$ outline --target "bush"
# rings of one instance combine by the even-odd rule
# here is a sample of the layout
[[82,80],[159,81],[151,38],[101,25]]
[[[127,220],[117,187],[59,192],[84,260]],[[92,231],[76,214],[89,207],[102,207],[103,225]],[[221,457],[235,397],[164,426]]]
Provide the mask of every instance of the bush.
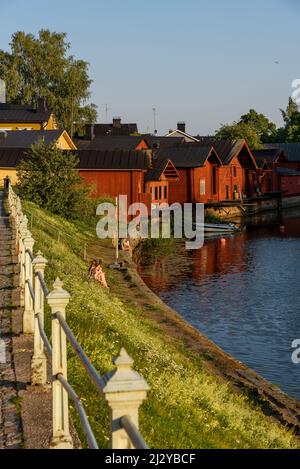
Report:
[[17,168],[17,175],[18,179],[17,190],[20,196],[25,199],[31,201],[53,213],[60,215],[68,219],[82,219],[83,217],[90,218],[95,212],[95,202],[89,196],[91,192],[91,187],[85,185],[77,170],[78,158],[76,154],[59,149],[55,144],[48,145],[43,141],[39,141],[32,146],[21,161]]

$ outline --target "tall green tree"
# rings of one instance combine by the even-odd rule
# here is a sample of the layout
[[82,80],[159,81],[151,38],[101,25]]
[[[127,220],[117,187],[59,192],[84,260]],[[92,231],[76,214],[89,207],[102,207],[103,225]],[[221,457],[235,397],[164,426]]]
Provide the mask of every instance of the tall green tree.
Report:
[[276,125],[261,113],[257,113],[254,109],[250,109],[248,113],[242,115],[239,121],[232,124],[223,124],[216,134],[216,138],[221,139],[228,139],[232,140],[237,139],[246,139],[251,149],[258,149],[262,148],[263,143],[274,142],[276,139],[277,132]]
[[53,213],[58,214],[69,219],[80,219],[85,215],[89,218],[93,212],[93,203],[89,197],[92,188],[85,186],[77,170],[78,160],[77,155],[70,152],[63,151],[54,144],[49,146],[43,141],[37,141],[25,155],[20,162],[17,168],[17,175],[18,179],[17,190],[21,197],[27,200],[31,201]]
[[250,109],[248,113],[241,116],[240,123],[244,123],[249,125],[252,127],[253,131],[257,133],[260,139],[261,143],[268,143],[273,141],[276,137],[276,127],[275,123],[271,122],[265,115],[261,113],[257,113],[254,109]]
[[225,140],[229,140],[246,139],[251,149],[255,150],[261,148],[262,144],[258,133],[250,124],[243,122],[234,122],[236,123],[222,125],[215,135],[217,139]]
[[283,120],[285,125],[282,128],[278,129],[277,137],[277,141],[282,142],[300,142],[300,114],[297,103],[290,97],[286,110],[280,110],[282,115]]
[[75,59],[74,55],[69,55],[70,46],[66,33],[58,33],[47,30],[41,30],[36,37],[21,31],[14,33],[10,44],[11,52],[0,50],[0,77],[7,83],[7,97],[10,102],[35,106],[40,97],[45,97],[48,107],[53,110],[61,127],[67,129],[69,133],[77,131],[82,132],[85,123],[95,123],[97,118],[96,105],[87,103],[90,97],[90,86],[92,82],[88,74],[88,65],[86,61]]
[[287,125],[290,123],[290,120],[295,113],[298,113],[298,106],[296,102],[290,96],[286,110],[280,109],[284,123]]

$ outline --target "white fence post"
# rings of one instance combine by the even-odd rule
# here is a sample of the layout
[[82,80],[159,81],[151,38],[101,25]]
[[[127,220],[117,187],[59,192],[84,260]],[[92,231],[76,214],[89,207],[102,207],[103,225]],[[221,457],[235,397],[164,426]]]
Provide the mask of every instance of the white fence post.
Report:
[[24,240],[27,234],[27,223],[26,218],[20,215],[19,220],[19,222],[17,227],[19,242],[19,252],[20,274],[20,305],[24,307],[24,302],[25,280],[25,253]]
[[37,315],[38,314],[40,315],[42,327],[44,324],[44,293],[39,279],[38,274],[43,278],[45,269],[48,262],[42,255],[43,254],[39,251],[32,263],[34,270],[34,290],[35,294],[34,309],[35,324],[34,325],[34,352],[31,363],[31,377],[33,385],[41,385],[46,384],[47,378],[47,358],[45,354],[43,341],[40,332]]
[[56,449],[73,449],[73,443],[70,435],[69,428],[68,394],[60,382],[57,378],[57,374],[62,374],[65,379],[67,379],[67,357],[66,336],[60,325],[59,321],[56,317],[56,313],[60,312],[65,319],[65,310],[71,296],[62,288],[64,283],[57,279],[53,285],[54,290],[48,294],[47,299],[51,308],[52,318],[52,392],[53,432],[51,444],[51,448]]
[[24,297],[24,306],[25,306],[23,318],[23,333],[34,333],[34,320],[33,301],[31,296],[28,281],[33,289],[33,276],[32,261],[30,256],[27,250],[32,253],[35,241],[31,236],[30,232],[27,231],[27,233],[23,241],[23,248],[24,252],[23,256],[25,259],[25,274]]
[[120,418],[128,415],[137,428],[139,424],[138,419],[138,410],[143,401],[146,397],[146,393],[149,387],[144,378],[132,369],[133,361],[123,347],[120,354],[113,362],[117,368],[111,372],[107,373],[104,377],[105,385],[103,389],[104,394],[110,408],[110,428],[111,432],[110,441],[110,445],[112,449],[132,449],[133,446],[125,430],[120,425]]

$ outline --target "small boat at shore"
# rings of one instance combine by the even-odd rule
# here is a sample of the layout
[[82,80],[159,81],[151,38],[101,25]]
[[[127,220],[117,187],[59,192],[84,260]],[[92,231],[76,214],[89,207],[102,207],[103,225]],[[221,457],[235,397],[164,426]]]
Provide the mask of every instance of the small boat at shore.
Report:
[[197,223],[194,225],[196,229],[200,230],[204,230],[205,233],[214,233],[216,234],[221,233],[219,234],[226,233],[236,233],[241,231],[239,227],[232,223],[226,224],[217,224],[205,223],[203,224]]

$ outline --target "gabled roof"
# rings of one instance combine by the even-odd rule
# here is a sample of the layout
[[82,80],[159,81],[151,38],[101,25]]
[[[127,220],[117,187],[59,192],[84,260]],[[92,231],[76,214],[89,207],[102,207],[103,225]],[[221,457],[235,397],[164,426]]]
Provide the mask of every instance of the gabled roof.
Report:
[[93,140],[89,140],[75,139],[76,147],[82,149],[98,150],[102,151],[111,150],[124,150],[128,151],[131,150],[135,150],[143,141],[150,149],[150,146],[144,137],[137,136],[96,136]]
[[223,165],[229,165],[234,157],[236,156],[239,160],[242,166],[247,167],[257,168],[256,162],[251,150],[247,144],[246,140],[242,139],[236,140],[223,140],[211,139],[210,137],[206,137],[200,142],[187,145],[202,146],[212,145],[221,160]]
[[176,169],[176,168],[170,159],[157,159],[159,160],[154,160],[154,167],[147,172],[145,177],[145,181],[159,181],[162,175],[164,174],[166,178],[166,180],[180,180],[180,178],[179,174]]
[[262,169],[260,170],[267,169],[271,169],[271,167],[272,165],[262,156],[254,154],[257,152],[253,152],[258,169]]
[[0,148],[29,148],[35,143],[39,141],[44,141],[48,145],[57,142],[62,135],[66,139],[69,145],[73,149],[77,149],[66,131],[60,129],[56,130],[38,130],[6,131],[2,132],[0,128]]
[[120,150],[110,151],[88,150],[79,150],[75,152],[79,158],[79,169],[84,170],[145,170],[150,169],[150,157],[143,151],[124,151]]
[[190,139],[195,142],[196,142],[200,141],[195,137],[182,131],[182,130],[177,129],[173,131],[171,131],[165,136],[169,137],[173,137],[177,135],[175,134],[178,134],[183,137],[186,138]]
[[293,162],[300,162],[300,142],[297,142],[293,143],[278,143],[266,144],[263,146],[267,149],[280,149],[284,151],[287,157],[288,161]]
[[288,161],[286,154],[284,151],[278,148],[273,148],[269,149],[265,149],[252,151],[254,157],[259,168],[262,169],[263,163],[264,161],[268,167],[272,167],[272,163],[277,163],[279,160],[284,161]]
[[143,136],[149,145],[152,149],[165,148],[171,147],[180,144],[184,144],[185,142],[184,138],[182,137],[176,137],[170,138],[166,136],[159,136],[145,135]]
[[47,110],[33,109],[29,106],[23,105],[19,105],[4,103],[0,103],[0,123],[25,123],[48,122],[49,119],[53,111]]
[[224,165],[230,164],[230,163],[234,156],[236,156],[242,148],[245,142],[244,140],[238,140],[234,141],[226,140],[216,140],[212,143],[219,156],[221,160]]
[[221,165],[221,161],[218,155],[212,146],[205,146],[193,144],[183,144],[179,146],[160,149],[155,152],[155,159],[171,159],[176,168],[189,168],[200,167],[204,166],[207,160],[212,157]]

